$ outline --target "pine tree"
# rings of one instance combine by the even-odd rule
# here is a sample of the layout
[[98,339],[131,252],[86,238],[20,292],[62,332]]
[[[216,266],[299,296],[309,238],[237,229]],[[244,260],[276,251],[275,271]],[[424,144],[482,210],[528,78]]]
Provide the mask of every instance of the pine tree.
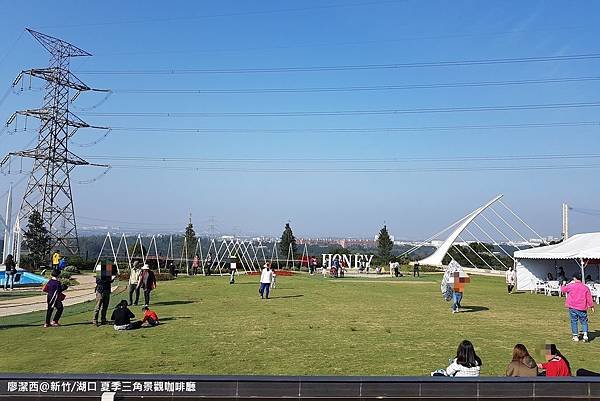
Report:
[[35,269],[49,257],[51,245],[50,243],[51,239],[48,229],[44,225],[41,214],[37,211],[33,210],[28,219],[27,228],[23,235],[25,245],[28,249],[34,264]]
[[185,232],[185,236],[187,247],[187,256],[190,260],[194,257],[194,253],[196,249],[196,244],[197,240],[195,231],[193,227],[193,225],[190,217],[190,220],[186,228]]
[[390,237],[387,228],[385,224],[379,233],[377,241],[378,255],[382,261],[387,264],[391,258],[391,252],[393,248],[393,242]]
[[280,252],[282,256],[285,255],[287,256],[289,251],[290,245],[291,243],[293,255],[292,256],[296,255],[297,250],[296,241],[289,223],[286,223],[285,228],[281,237],[280,248]]

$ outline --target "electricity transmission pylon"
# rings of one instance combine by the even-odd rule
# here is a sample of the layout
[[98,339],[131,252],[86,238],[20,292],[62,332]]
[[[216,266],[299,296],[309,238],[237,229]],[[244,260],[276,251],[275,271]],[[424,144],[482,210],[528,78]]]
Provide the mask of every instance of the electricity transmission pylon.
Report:
[[[39,109],[30,109],[15,112],[6,124],[16,123],[17,116],[34,117],[40,120],[36,148],[9,153],[0,163],[0,167],[10,161],[11,157],[33,158],[33,164],[27,187],[23,196],[19,216],[21,227],[25,227],[27,219],[34,209],[41,214],[44,224],[51,234],[51,249],[59,249],[72,254],[79,254],[79,245],[70,178],[71,171],[77,166],[92,165],[68,150],[68,141],[79,128],[92,127],[69,111],[69,104],[82,92],[92,90],[69,71],[70,57],[91,56],[91,54],[65,41],[28,29],[27,30],[51,55],[49,67],[26,70],[21,72],[13,83],[14,87],[26,74],[46,81],[43,107]],[[70,97],[71,91],[75,91],[74,97]],[[109,166],[93,164],[104,167]]]

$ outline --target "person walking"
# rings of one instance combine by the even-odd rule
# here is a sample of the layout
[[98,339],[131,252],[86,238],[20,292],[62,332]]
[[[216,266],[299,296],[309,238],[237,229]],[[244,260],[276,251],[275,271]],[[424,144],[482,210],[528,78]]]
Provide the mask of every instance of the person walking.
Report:
[[198,253],[197,255],[196,253],[192,261],[192,275],[197,275],[199,270],[200,260]]
[[516,274],[513,267],[511,266],[506,272],[505,277],[506,275],[506,282],[508,293],[508,294],[512,294],[516,281]]
[[12,291],[13,289],[15,277],[17,273],[16,267],[16,263],[14,262],[14,258],[12,254],[8,254],[4,262],[5,267],[5,271],[4,290],[7,290],[10,282],[10,290]]
[[[107,320],[106,316],[108,307],[110,302],[111,286],[116,276],[112,276],[112,265],[107,264],[104,268],[99,264],[96,268],[97,273],[95,293],[96,295],[96,302],[94,310],[94,316],[92,322],[93,325],[97,326],[106,324]],[[98,321],[99,314],[101,320]]]
[[148,264],[144,264],[142,268],[138,283],[138,288],[142,288],[144,293],[144,302],[145,302],[144,306],[148,306],[150,303],[150,292],[156,288],[156,278],[153,271],[150,269]]
[[313,256],[310,261],[310,274],[313,275],[316,271],[318,266],[318,262],[316,257],[314,256]]
[[269,292],[271,284],[273,280],[273,271],[271,270],[271,266],[268,261],[263,267],[262,272],[261,270],[260,285],[259,292],[262,300],[264,297],[266,291],[266,299],[269,299]]
[[585,342],[589,341],[588,334],[588,318],[587,311],[589,308],[593,312],[595,311],[594,304],[590,289],[581,280],[581,273],[575,273],[572,282],[566,285],[560,287],[561,292],[567,294],[565,305],[568,309],[571,324],[572,340],[576,342],[580,340],[578,328],[578,323],[581,323],[582,333],[582,341]]
[[58,266],[58,270],[60,271],[64,270],[67,266],[67,264],[68,262],[66,257],[64,256],[63,255],[59,261]]
[[211,269],[213,261],[212,256],[209,252],[203,264],[204,275],[209,276],[211,273]]
[[413,267],[413,277],[419,277],[420,279],[420,264],[417,262],[416,262]]
[[237,271],[237,263],[236,258],[235,256],[231,256],[230,259],[230,277],[229,284],[234,284],[235,282],[235,275]]
[[59,266],[60,258],[61,260],[61,255],[59,251],[57,250],[55,250],[51,258],[52,266],[52,270],[57,270]]
[[[60,272],[57,270],[53,270],[51,274],[51,279],[44,285],[43,289],[47,294],[47,309],[44,327],[46,328],[51,327],[56,327],[60,326],[59,321],[64,309],[62,302],[66,296],[62,293],[66,289],[58,279]],[[56,308],[56,312],[52,320],[52,315]]]
[[[128,291],[129,295],[129,305],[138,305],[140,293],[140,290],[138,286],[139,279],[141,272],[139,265],[139,261],[134,261],[132,268],[131,268],[128,282],[129,287]],[[135,301],[133,297],[134,292],[135,294]]]

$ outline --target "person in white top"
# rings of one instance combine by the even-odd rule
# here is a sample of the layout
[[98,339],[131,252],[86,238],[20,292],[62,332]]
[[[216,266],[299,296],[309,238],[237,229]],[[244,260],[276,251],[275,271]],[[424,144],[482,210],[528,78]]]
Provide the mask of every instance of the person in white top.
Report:
[[510,269],[506,271],[506,281],[508,293],[511,294],[514,288],[516,280],[516,275],[514,270],[511,266]]
[[480,358],[476,355],[473,344],[467,340],[463,340],[458,346],[456,358],[454,358],[450,364],[445,370],[444,374],[447,376],[460,377],[479,376],[482,363]]
[[259,292],[262,300],[266,296],[267,300],[269,297],[269,292],[271,284],[273,280],[273,271],[271,270],[271,266],[268,261],[264,266],[261,272],[260,285]]

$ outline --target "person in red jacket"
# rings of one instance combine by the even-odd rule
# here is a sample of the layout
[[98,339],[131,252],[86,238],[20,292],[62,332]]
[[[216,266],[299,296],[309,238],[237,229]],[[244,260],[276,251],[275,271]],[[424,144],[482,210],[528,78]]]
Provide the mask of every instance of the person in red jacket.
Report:
[[150,310],[149,307],[145,306],[142,309],[142,310],[144,314],[142,322],[142,324],[146,322],[151,326],[155,326],[159,324],[159,319],[155,311]]
[[547,362],[543,363],[538,363],[538,368],[544,369],[547,377],[566,376],[571,376],[570,365],[568,361],[560,352],[557,348],[555,344],[546,344],[545,357]]

